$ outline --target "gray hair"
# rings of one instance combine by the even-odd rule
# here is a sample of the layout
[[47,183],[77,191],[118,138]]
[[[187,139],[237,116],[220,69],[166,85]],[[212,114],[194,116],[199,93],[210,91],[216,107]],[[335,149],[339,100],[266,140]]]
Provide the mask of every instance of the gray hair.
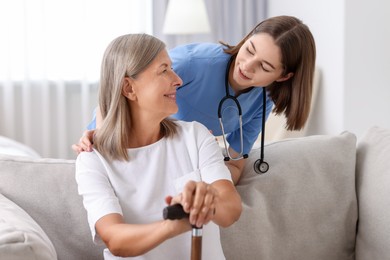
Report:
[[[116,38],[108,46],[104,54],[101,66],[101,70],[99,92],[99,106],[103,120],[102,126],[96,132],[94,143],[95,148],[106,158],[112,160],[129,160],[127,150],[128,140],[128,131],[131,126],[130,107],[128,103],[128,99],[122,95],[122,89],[125,77],[137,78],[140,73],[144,71],[160,52],[167,47],[161,40],[153,36],[145,34],[128,34]],[[175,124],[166,118],[162,123],[162,131],[165,136],[171,136],[175,131]]]

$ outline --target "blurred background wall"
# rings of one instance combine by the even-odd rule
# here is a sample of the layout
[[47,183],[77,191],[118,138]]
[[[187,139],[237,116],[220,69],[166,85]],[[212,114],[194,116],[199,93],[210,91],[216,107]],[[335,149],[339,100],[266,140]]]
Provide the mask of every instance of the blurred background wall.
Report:
[[292,1],[288,0],[273,0],[268,2],[267,16],[272,16],[283,14],[288,14],[298,16],[312,29],[317,45],[317,65],[321,72],[321,85],[319,89],[318,102],[313,113],[313,120],[308,130],[308,134],[336,134],[345,130],[350,131],[361,137],[369,127],[375,125],[390,128],[390,87],[388,78],[390,67],[390,2],[379,0],[368,1],[358,0],[337,0],[321,1],[299,0]]
[[[164,23],[169,0],[0,0],[0,135],[10,138],[30,146],[44,157],[76,158],[70,145],[77,142],[92,116],[93,110],[97,103],[98,78],[101,58],[108,43],[117,36],[127,33],[150,33],[164,40],[169,48],[188,42],[205,41],[217,42],[221,40],[234,45],[242,38],[259,22],[268,17],[278,15],[295,15],[309,26],[315,38],[317,47],[317,68],[320,74],[317,97],[305,135],[322,134],[337,134],[345,130],[353,132],[360,138],[371,125],[390,127],[390,88],[387,78],[390,68],[390,28],[390,1],[336,0],[322,1],[300,0],[204,0],[210,30],[202,33],[164,34]],[[199,0],[180,0],[190,2]]]

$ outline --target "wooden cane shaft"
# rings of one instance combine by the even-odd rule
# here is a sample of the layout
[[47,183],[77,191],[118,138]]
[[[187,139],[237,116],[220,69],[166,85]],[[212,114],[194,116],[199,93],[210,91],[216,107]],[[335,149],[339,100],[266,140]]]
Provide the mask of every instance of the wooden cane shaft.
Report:
[[192,236],[191,254],[191,260],[201,260],[202,250],[202,236]]

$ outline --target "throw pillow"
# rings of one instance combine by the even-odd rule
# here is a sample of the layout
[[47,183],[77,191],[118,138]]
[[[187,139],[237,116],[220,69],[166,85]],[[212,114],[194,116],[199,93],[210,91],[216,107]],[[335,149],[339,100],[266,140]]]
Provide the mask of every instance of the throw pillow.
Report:
[[21,156],[33,158],[40,158],[41,156],[34,150],[30,147],[21,143],[6,137],[2,136],[0,136],[0,154],[15,156]]
[[359,210],[359,218],[358,231],[356,243],[356,259],[389,259],[390,231],[390,187],[390,129],[378,127],[373,127],[366,133],[358,143],[357,156],[357,186]]
[[57,255],[54,247],[47,235],[37,223],[21,208],[4,196],[5,195],[0,194],[0,259],[4,260],[27,259],[31,259],[50,260],[57,259]]
[[247,160],[244,172],[237,186],[242,199],[243,211],[239,220],[231,226],[221,230],[222,245],[227,259],[260,259],[264,260],[285,259],[314,260],[345,259],[354,259],[356,228],[358,215],[355,182],[356,136],[350,133],[345,132],[340,135],[330,136],[313,136],[279,141],[265,145],[264,158],[270,167],[267,173],[259,175],[254,170],[253,165],[260,155],[260,149],[253,149]]

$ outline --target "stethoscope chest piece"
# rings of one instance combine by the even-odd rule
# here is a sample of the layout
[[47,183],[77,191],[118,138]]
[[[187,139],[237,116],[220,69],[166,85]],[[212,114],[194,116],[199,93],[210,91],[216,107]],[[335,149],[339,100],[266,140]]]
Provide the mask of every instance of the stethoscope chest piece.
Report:
[[267,172],[269,168],[269,164],[266,162],[260,159],[257,159],[254,164],[254,169],[257,174],[263,174]]

